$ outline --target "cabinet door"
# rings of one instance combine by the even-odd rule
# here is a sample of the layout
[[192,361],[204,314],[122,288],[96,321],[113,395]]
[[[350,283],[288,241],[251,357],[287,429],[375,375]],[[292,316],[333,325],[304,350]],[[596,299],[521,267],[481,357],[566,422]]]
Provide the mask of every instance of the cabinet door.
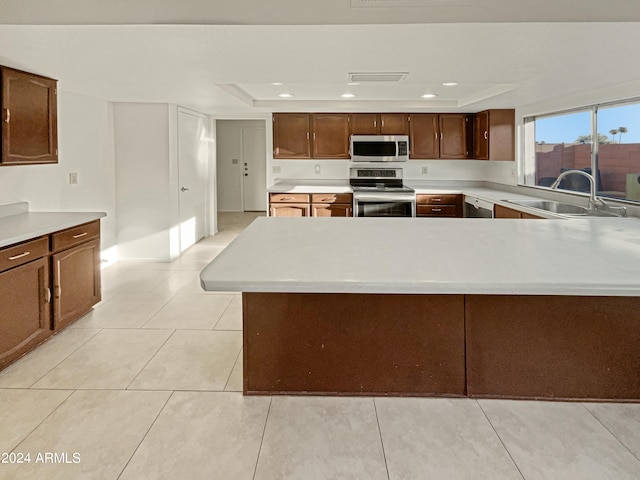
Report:
[[439,114],[440,140],[440,158],[445,159],[463,159],[467,158],[468,154],[466,134],[467,124],[467,115],[463,114]]
[[329,114],[320,113],[316,114],[312,114],[312,123],[313,139],[312,158],[335,159],[350,159],[349,148],[350,124],[351,118],[350,114]]
[[2,311],[0,315],[0,368],[10,363],[34,347],[52,333],[50,323],[50,300],[48,257],[44,257],[4,272],[0,274],[0,303]]
[[511,109],[493,109],[488,111],[488,160],[502,160],[513,161],[515,158],[515,110]]
[[54,286],[54,297],[53,301],[54,319],[54,329],[57,330],[76,320],[90,310],[101,298],[100,253],[100,239],[96,239],[52,255]]
[[484,111],[476,114],[475,123],[475,158],[481,160],[489,160],[489,111]]
[[355,135],[375,135],[380,133],[380,115],[373,113],[354,113],[352,116],[352,129],[351,133]]
[[277,217],[308,217],[310,213],[310,208],[309,204],[303,204],[284,203],[280,204],[270,204],[270,216]]
[[409,135],[409,118],[408,114],[402,113],[392,114],[388,113],[380,114],[380,134],[385,135]]
[[56,81],[48,78],[37,76],[7,68],[0,68],[2,79],[2,154],[0,158],[2,165],[12,165],[46,163],[57,163],[58,159],[57,144],[57,118]]
[[412,114],[410,118],[410,158],[421,159],[435,159],[439,158],[440,152],[439,143],[438,120],[438,114]]
[[307,159],[311,157],[311,143],[310,139],[311,125],[311,115],[298,113],[273,113],[273,132],[274,158],[279,159]]
[[352,208],[351,204],[311,204],[311,215],[314,217],[352,217]]
[[494,205],[494,218],[522,218],[522,215],[520,211],[499,205]]

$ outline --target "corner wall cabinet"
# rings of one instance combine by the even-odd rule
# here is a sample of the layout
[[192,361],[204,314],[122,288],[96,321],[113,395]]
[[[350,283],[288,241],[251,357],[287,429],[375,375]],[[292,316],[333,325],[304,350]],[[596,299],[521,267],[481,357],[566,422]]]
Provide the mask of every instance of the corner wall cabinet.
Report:
[[2,115],[2,126],[1,130],[2,144],[2,152],[0,158],[0,165],[16,165],[54,163],[58,163],[57,116],[57,81],[49,78],[24,72],[6,67],[0,66]]
[[482,160],[515,160],[515,111],[512,109],[494,109],[477,113],[475,125],[475,158]]
[[0,317],[0,369],[4,368],[52,335],[87,313],[101,298],[100,251],[100,224],[98,220],[36,238],[0,249],[0,303],[2,310]]

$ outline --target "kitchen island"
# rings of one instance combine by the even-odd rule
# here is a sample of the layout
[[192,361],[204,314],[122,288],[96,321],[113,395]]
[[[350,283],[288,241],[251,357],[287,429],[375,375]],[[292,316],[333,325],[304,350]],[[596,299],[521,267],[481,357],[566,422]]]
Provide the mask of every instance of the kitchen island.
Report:
[[636,218],[553,220],[497,220],[385,218],[260,218],[253,223],[200,274],[205,291],[243,291],[244,353],[244,394],[430,395],[527,398],[640,400],[640,221]]

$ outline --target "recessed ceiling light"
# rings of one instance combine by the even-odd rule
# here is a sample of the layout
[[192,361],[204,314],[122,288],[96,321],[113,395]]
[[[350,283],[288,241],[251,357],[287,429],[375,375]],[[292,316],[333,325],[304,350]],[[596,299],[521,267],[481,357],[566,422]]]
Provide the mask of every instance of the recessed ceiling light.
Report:
[[420,97],[425,98],[432,98],[437,97],[437,94],[430,93],[428,94],[424,94]]
[[355,94],[349,93],[344,93],[346,94],[342,94],[341,97],[346,98],[352,98],[356,96]]
[[279,94],[279,97],[285,98],[289,98],[294,96],[293,94],[287,93],[283,93]]
[[280,86],[284,84],[281,82],[272,82],[271,85],[276,86]]
[[358,82],[348,82],[347,85],[352,86],[360,85],[360,83]]
[[456,82],[445,82],[441,84],[444,86],[456,86],[459,84]]

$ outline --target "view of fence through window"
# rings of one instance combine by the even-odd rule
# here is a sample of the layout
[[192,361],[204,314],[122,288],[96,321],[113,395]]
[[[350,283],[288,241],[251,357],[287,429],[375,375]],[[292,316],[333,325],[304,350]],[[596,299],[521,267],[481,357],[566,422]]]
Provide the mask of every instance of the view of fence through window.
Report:
[[[525,183],[549,187],[562,171],[573,169],[579,169],[595,175],[598,195],[635,201],[640,201],[640,103],[621,104],[602,106],[551,116],[537,117],[533,120],[535,131],[535,157],[534,175],[528,175]],[[581,175],[568,175],[562,181],[559,188],[568,190],[589,192],[589,180]],[[592,153],[593,138],[597,138],[599,151],[596,165]],[[592,118],[595,114],[597,121],[597,134],[592,131]]]

